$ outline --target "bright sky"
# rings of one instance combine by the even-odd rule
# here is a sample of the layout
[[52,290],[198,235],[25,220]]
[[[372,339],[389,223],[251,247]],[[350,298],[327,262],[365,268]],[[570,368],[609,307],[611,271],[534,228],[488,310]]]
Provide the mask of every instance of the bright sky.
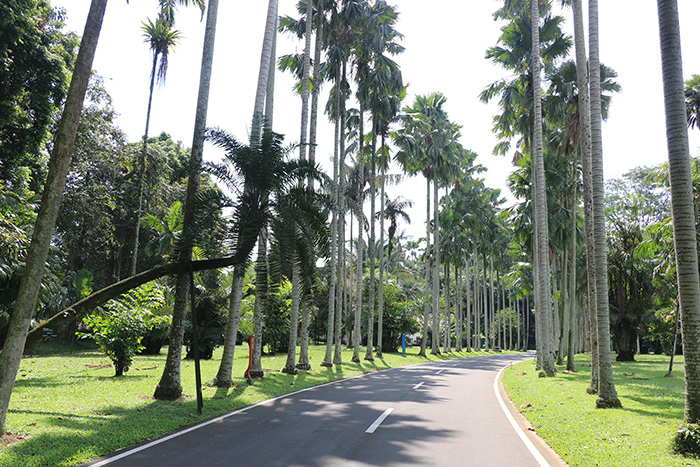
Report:
[[[497,141],[491,132],[492,118],[497,112],[495,105],[485,105],[478,101],[478,94],[489,84],[508,75],[484,58],[486,49],[496,44],[502,24],[493,21],[492,14],[503,2],[496,0],[464,1],[450,0],[405,0],[393,0],[400,14],[398,30],[405,35],[406,52],[397,58],[402,68],[404,83],[410,83],[406,104],[412,103],[414,95],[440,91],[448,97],[447,108],[452,120],[463,125],[463,145],[479,154],[477,162],[489,169],[485,176],[487,185],[507,191],[505,180],[511,169],[510,157],[495,157],[491,152]],[[618,72],[623,93],[614,96],[609,119],[603,126],[605,179],[618,177],[635,166],[660,164],[667,158],[656,2],[649,0],[614,0],[600,2],[600,23],[601,61]],[[267,5],[263,0],[240,2],[221,0],[220,5],[213,76],[207,125],[222,127],[245,142],[251,120]],[[117,123],[134,142],[141,138],[144,128],[151,57],[139,26],[148,17],[155,18],[157,0],[111,0],[109,4],[99,43],[94,68],[103,76],[120,117]],[[185,37],[170,56],[167,82],[154,95],[150,134],[166,131],[189,147],[192,140],[204,27],[197,8],[180,8],[175,24]],[[276,82],[274,130],[286,135],[286,142],[299,142],[300,98],[292,93],[292,77],[278,73]],[[696,48],[700,41],[700,30],[696,24],[700,14],[700,3],[696,0],[679,0],[685,77],[700,73],[700,54]],[[418,177],[405,180],[401,186],[389,188],[391,198],[399,193],[415,202],[409,234],[419,237],[424,232],[425,206],[425,180]],[[90,0],[51,0],[52,5],[66,8],[68,28],[82,34]],[[330,168],[333,128],[324,115],[319,131],[318,161]],[[279,36],[278,55],[303,51],[303,44],[289,36]],[[296,16],[296,0],[280,0],[280,15]],[[691,154],[700,156],[700,131],[695,130],[690,133]],[[210,146],[205,149],[205,159],[217,159],[217,152]],[[571,11],[561,13],[567,19],[566,30],[573,31]]]

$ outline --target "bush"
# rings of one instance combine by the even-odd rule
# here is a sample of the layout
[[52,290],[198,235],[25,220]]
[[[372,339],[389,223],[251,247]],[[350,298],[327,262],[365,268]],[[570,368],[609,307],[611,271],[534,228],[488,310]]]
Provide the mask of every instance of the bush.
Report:
[[696,424],[690,424],[677,431],[673,439],[672,444],[673,451],[678,454],[694,456],[700,455],[700,425]]
[[118,299],[108,302],[103,308],[84,319],[83,323],[87,326],[88,331],[75,333],[82,338],[93,338],[95,342],[112,361],[115,368],[115,376],[122,376],[129,368],[135,355],[145,348],[141,343],[145,334],[151,329],[169,324],[171,318],[154,314],[153,310],[157,310],[163,307],[165,299],[161,288],[155,284],[149,283],[143,286],[133,290]]

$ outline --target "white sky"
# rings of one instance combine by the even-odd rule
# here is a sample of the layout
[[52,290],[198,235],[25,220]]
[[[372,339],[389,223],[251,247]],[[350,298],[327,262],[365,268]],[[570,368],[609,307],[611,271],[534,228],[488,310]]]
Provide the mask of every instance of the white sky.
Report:
[[[480,155],[476,162],[488,168],[486,183],[507,195],[506,178],[511,169],[510,158],[492,156],[492,150],[497,142],[491,131],[492,117],[498,112],[495,104],[485,105],[478,101],[478,94],[489,84],[508,75],[484,58],[486,49],[496,44],[502,24],[494,22],[491,15],[503,2],[498,0],[393,0],[400,14],[399,31],[405,35],[406,52],[397,58],[401,66],[405,83],[410,83],[406,104],[412,103],[414,95],[440,91],[448,97],[447,108],[452,120],[463,125],[463,145]],[[605,179],[618,177],[634,167],[661,163],[667,158],[656,3],[652,0],[609,0],[600,2],[600,23],[601,61],[618,71],[622,92],[613,98],[609,119],[603,126]],[[213,75],[207,125],[222,127],[245,142],[251,119],[267,5],[265,0],[246,1],[220,0]],[[106,86],[120,115],[117,122],[133,142],[140,138],[144,129],[151,57],[139,26],[148,17],[155,18],[157,0],[111,0],[108,5],[94,66],[98,73],[106,78]],[[157,136],[162,130],[191,147],[204,27],[197,8],[180,8],[175,24],[185,37],[170,56],[166,85],[155,91],[150,133]],[[278,73],[276,83],[274,130],[285,135],[287,143],[299,141],[301,99],[292,93],[292,77]],[[700,14],[700,3],[696,0],[679,0],[685,79],[700,71],[700,29],[696,24]],[[424,232],[425,206],[425,182],[421,176],[389,189],[391,197],[400,194],[416,202],[410,214],[414,221],[407,232],[418,237]],[[52,5],[66,8],[68,28],[82,34],[90,0],[52,0]],[[318,161],[329,168],[332,155],[332,127],[324,115],[319,130]],[[303,51],[303,44],[288,36],[279,36],[278,55]],[[296,0],[280,0],[280,15],[296,16]],[[690,132],[691,155],[700,155],[700,131]],[[205,148],[205,159],[219,158],[213,147]],[[573,31],[571,12],[562,12],[567,20],[565,29]]]

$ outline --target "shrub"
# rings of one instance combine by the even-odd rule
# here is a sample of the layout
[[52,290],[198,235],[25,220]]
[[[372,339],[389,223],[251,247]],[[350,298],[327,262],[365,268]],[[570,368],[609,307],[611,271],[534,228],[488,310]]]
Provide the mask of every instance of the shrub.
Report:
[[690,424],[685,426],[677,431],[673,439],[672,445],[673,451],[679,454],[686,455],[696,456],[700,455],[700,425],[696,424]]
[[77,335],[82,338],[93,338],[95,342],[112,361],[115,368],[115,376],[122,376],[129,368],[135,355],[144,349],[141,342],[145,334],[151,329],[162,326],[170,321],[169,317],[155,315],[153,311],[162,308],[165,300],[161,289],[157,284],[149,283],[143,286],[133,290],[118,299],[108,302],[104,307],[93,313],[83,320],[89,331],[84,332],[78,332]]

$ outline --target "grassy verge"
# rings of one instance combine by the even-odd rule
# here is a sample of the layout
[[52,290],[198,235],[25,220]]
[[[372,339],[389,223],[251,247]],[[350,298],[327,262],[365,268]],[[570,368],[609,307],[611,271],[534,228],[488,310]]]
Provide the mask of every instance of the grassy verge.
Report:
[[[310,348],[310,359],[313,369],[293,376],[279,372],[286,360],[286,355],[263,357],[264,379],[249,386],[242,377],[248,362],[247,345],[236,348],[233,374],[236,387],[225,389],[204,386],[204,409],[201,416],[196,412],[194,365],[191,361],[182,361],[182,380],[185,396],[176,402],[155,401],[151,396],[162,372],[165,356],[138,357],[125,377],[114,378],[110,361],[95,349],[76,346],[72,351],[50,346],[41,348],[36,353],[23,359],[13,393],[8,418],[8,432],[24,438],[21,442],[0,448],[0,466],[61,466],[74,465],[134,444],[155,438],[178,429],[257,402],[308,387],[382,369],[430,361],[480,355],[485,352],[455,352],[438,356],[419,357],[417,348],[408,348],[406,357],[396,354],[387,354],[373,362],[351,363],[352,350],[343,350],[343,365],[332,368],[320,367],[326,348],[319,346]],[[202,381],[210,381],[217,373],[221,350],[210,361],[201,361]]]
[[[638,362],[627,362],[613,365],[616,386],[623,408],[603,410],[594,408],[596,396],[585,394],[590,380],[590,365],[579,364],[577,373],[564,373],[565,367],[559,367],[557,375],[551,378],[538,378],[534,362],[530,361],[506,369],[503,382],[507,393],[544,439],[572,466],[677,466],[700,465],[697,460],[685,458],[671,453],[670,444],[673,435],[682,422],[684,405],[683,357],[677,357],[672,378],[665,378],[669,357],[657,355],[636,356]],[[588,355],[579,357],[579,362],[585,362]]]

